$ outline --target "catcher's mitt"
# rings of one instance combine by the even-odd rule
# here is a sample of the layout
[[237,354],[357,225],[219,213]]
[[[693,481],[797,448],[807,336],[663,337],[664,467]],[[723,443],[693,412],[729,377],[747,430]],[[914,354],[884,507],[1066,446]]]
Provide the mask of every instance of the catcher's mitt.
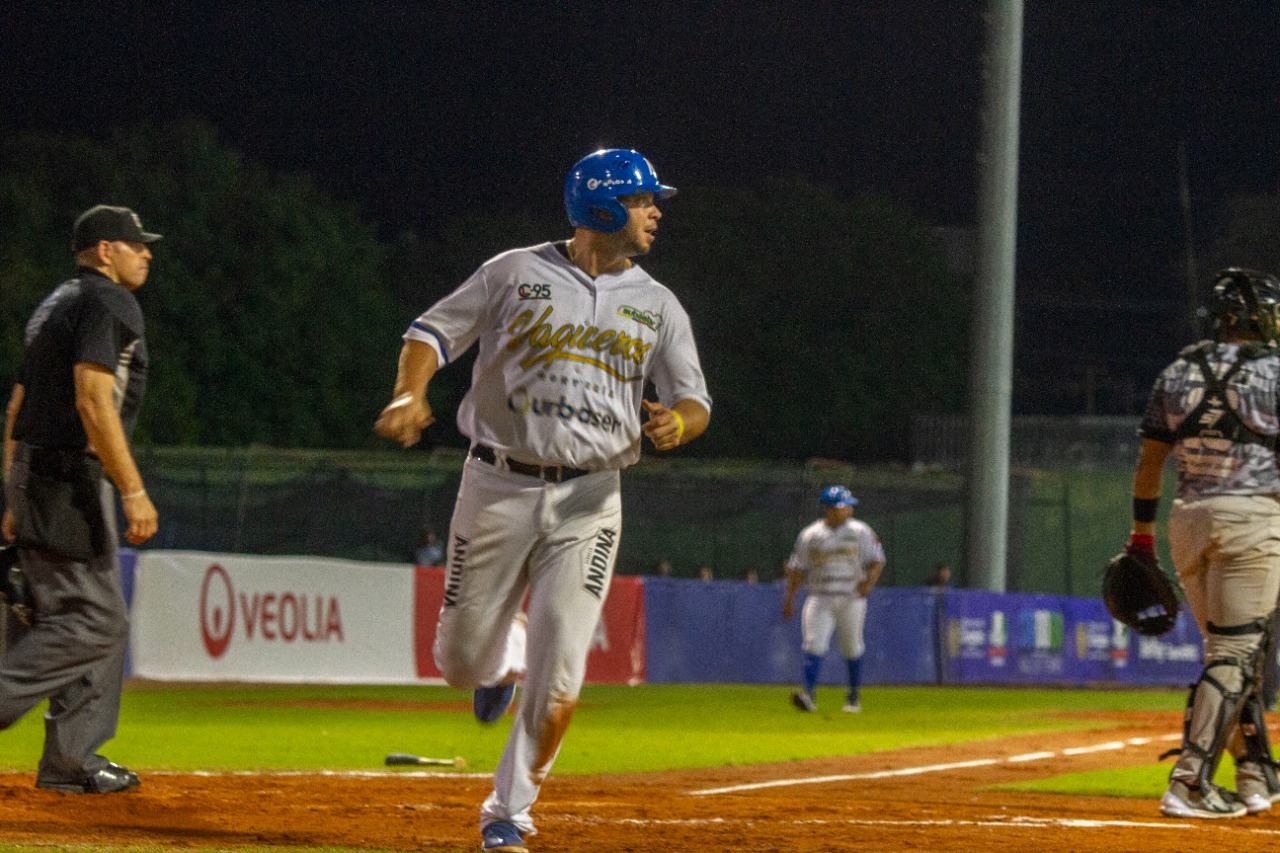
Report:
[[1103,600],[1113,618],[1146,636],[1159,636],[1171,631],[1176,623],[1179,604],[1173,585],[1155,560],[1145,555],[1122,552],[1111,559],[1105,567],[1102,586]]

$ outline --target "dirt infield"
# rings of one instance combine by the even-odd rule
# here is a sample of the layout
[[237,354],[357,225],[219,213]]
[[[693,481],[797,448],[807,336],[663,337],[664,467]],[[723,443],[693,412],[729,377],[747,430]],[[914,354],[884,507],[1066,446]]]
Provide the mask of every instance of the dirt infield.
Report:
[[[817,853],[821,851],[1061,851],[1127,853],[1205,849],[1272,852],[1280,842],[1280,810],[1239,820],[1188,822],[1161,818],[1153,800],[999,792],[987,786],[1095,769],[1145,765],[1176,742],[1181,718],[1166,714],[1106,715],[1113,727],[1061,737],[1049,744],[1043,736],[974,743],[964,747],[913,749],[844,758],[644,775],[552,776],[534,813],[541,832],[529,841],[533,853],[676,851],[704,853]],[[235,848],[250,845],[319,847],[331,845],[429,851],[477,850],[476,808],[490,788],[487,774],[376,771],[366,774],[302,774],[242,775],[144,774],[142,788],[128,794],[99,797],[61,795],[32,788],[32,774],[0,774],[0,839],[17,842]]]

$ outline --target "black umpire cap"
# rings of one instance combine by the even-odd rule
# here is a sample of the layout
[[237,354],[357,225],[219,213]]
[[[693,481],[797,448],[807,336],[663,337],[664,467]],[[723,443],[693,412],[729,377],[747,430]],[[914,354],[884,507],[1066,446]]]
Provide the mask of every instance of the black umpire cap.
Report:
[[136,213],[129,208],[104,205],[97,205],[84,212],[76,219],[73,229],[73,253],[95,246],[101,240],[113,241],[138,242],[149,244],[162,239],[162,235],[144,231],[140,219]]

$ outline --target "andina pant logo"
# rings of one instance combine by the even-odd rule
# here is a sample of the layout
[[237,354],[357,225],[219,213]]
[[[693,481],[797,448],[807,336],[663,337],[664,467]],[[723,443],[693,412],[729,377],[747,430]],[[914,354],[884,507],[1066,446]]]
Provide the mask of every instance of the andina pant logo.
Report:
[[337,597],[289,591],[236,591],[227,571],[220,564],[210,564],[201,586],[199,605],[201,636],[210,658],[217,659],[224,655],[237,635],[245,642],[326,642],[333,639],[341,643],[344,639],[339,603]]

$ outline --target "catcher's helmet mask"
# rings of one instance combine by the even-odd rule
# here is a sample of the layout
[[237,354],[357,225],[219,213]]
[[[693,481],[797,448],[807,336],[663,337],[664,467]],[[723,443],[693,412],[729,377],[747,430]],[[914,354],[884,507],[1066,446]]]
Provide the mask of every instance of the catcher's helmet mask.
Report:
[[1215,330],[1221,335],[1233,332],[1255,333],[1265,341],[1272,342],[1280,338],[1280,280],[1270,274],[1254,270],[1234,267],[1222,270],[1217,274],[1213,291],[1213,311],[1215,318]]
[[608,234],[623,230],[629,218],[628,210],[618,198],[650,192],[659,200],[670,198],[677,193],[676,188],[662,184],[650,162],[640,152],[630,149],[601,149],[579,160],[569,172],[564,186],[564,200],[567,216],[572,225]]

